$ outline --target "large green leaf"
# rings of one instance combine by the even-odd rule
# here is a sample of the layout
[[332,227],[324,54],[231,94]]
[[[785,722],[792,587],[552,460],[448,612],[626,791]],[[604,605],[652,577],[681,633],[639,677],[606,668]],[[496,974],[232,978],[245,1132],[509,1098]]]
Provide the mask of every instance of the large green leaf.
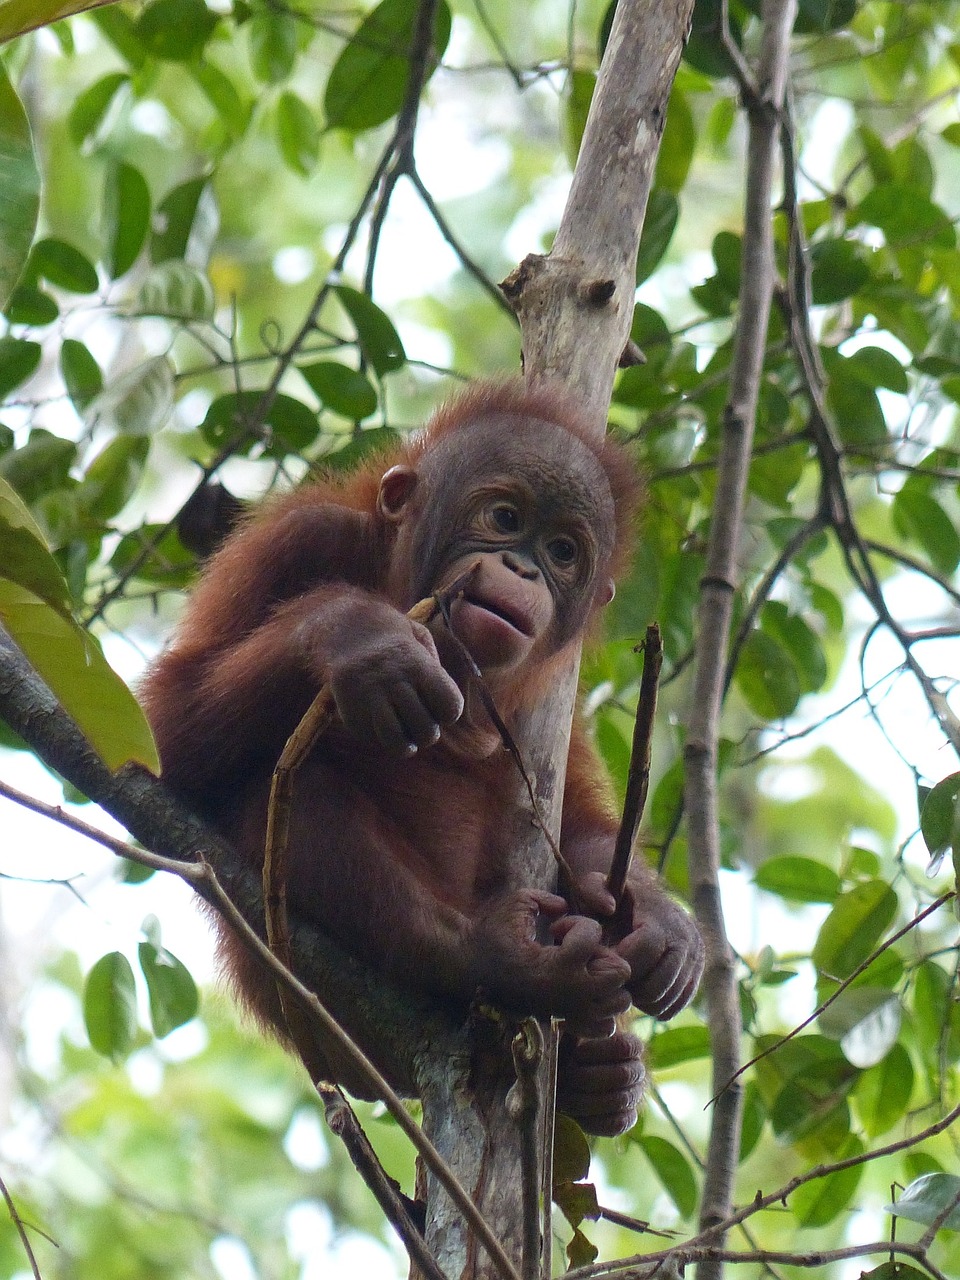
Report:
[[888,1131],[904,1118],[910,1101],[914,1083],[914,1070],[909,1054],[902,1044],[897,1043],[882,1061],[864,1071],[854,1088],[852,1096],[857,1112],[868,1136],[874,1138]]
[[191,1020],[197,1013],[199,1000],[196,984],[185,966],[157,940],[138,944],[138,956],[148,989],[151,1023],[156,1036],[161,1039],[178,1027]]
[[149,54],[159,59],[177,62],[189,62],[198,56],[217,25],[218,17],[202,0],[150,0],[134,21],[135,34]]
[[312,364],[299,366],[300,372],[325,407],[352,420],[359,421],[374,413],[378,402],[376,390],[365,374],[334,361],[322,361]]
[[67,17],[113,2],[113,0],[0,0],[0,43]]
[[[854,1195],[863,1173],[863,1165],[855,1165],[835,1172],[802,1185],[790,1198],[789,1205],[801,1227],[821,1227],[834,1220],[844,1209]],[[840,1150],[836,1152],[836,1158],[843,1159],[858,1155],[863,1151],[863,1143],[852,1135]]]
[[136,699],[107,662],[97,641],[62,612],[50,606],[43,598],[11,579],[0,577],[0,620],[34,667],[110,769],[115,770],[132,760],[159,774],[159,761],[150,729]]
[[[24,268],[37,223],[40,195],[40,176],[34,152],[29,124],[23,108],[2,64],[0,64],[0,307],[5,306]],[[0,0],[0,40],[4,38],[5,6]],[[23,17],[28,17],[26,10],[35,8],[32,0],[25,0]]]
[[951,1230],[960,1230],[960,1206],[956,1205],[957,1198],[960,1193],[960,1177],[944,1173],[934,1173],[920,1176],[906,1188],[895,1204],[885,1205],[887,1212],[928,1226],[951,1204],[955,1205],[942,1226]]
[[133,971],[127,959],[118,951],[101,957],[88,974],[84,992],[83,1007],[84,1019],[91,1045],[99,1053],[116,1061],[122,1060],[130,1051],[135,1043],[137,1031],[136,993]]
[[0,575],[22,586],[66,618],[70,616],[71,604],[68,590],[60,570],[47,547],[42,533],[23,501],[6,480],[0,478]]
[[800,856],[785,855],[767,860],[757,871],[753,881],[758,887],[792,902],[811,903],[834,903],[841,890],[842,884],[839,876],[829,867],[820,862]]
[[636,1140],[653,1167],[654,1171],[678,1210],[683,1217],[691,1217],[696,1209],[698,1194],[696,1180],[688,1161],[678,1148],[663,1138],[652,1135],[642,1135]]
[[[397,113],[402,106],[409,77],[410,61],[419,6],[416,0],[384,0],[366,16],[332,68],[325,90],[324,107],[328,125],[358,131],[375,127]],[[440,60],[450,38],[451,16],[445,0],[439,0],[435,16],[431,56],[434,64]]]
[[125,274],[135,262],[144,244],[149,228],[151,205],[149,188],[143,175],[131,164],[120,162],[108,168],[104,192],[104,217],[107,246],[106,266],[112,279]]
[[821,973],[841,979],[847,976],[868,957],[892,921],[897,907],[897,897],[892,888],[881,879],[873,879],[857,885],[838,900],[820,929],[813,951],[813,959]]
[[369,296],[345,285],[337,285],[334,291],[353,323],[361,349],[378,374],[382,375],[399,368],[407,361],[403,345],[391,320],[372,300]]

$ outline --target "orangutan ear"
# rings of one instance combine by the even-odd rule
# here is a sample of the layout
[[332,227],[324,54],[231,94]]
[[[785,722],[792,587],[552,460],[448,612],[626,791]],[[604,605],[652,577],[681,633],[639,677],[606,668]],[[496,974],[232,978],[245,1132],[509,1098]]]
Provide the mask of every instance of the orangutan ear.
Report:
[[595,598],[595,607],[602,608],[611,603],[615,596],[616,592],[616,587],[614,582],[611,578],[606,584],[598,588]]
[[402,520],[418,479],[416,470],[412,467],[404,465],[397,465],[390,468],[381,478],[377,498],[377,511],[379,516],[388,523],[398,523]]

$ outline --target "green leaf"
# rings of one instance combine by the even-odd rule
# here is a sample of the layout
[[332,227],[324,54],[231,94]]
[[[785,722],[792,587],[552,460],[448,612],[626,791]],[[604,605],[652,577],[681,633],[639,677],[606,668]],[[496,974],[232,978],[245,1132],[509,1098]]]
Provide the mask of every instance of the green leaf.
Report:
[[587,1266],[594,1262],[599,1255],[599,1250],[578,1227],[566,1247],[569,1268]]
[[778,601],[769,601],[764,606],[760,614],[762,630],[773,638],[788,652],[794,663],[803,693],[815,692],[823,688],[827,675],[826,659],[819,638],[799,615],[789,613],[785,605]]
[[138,945],[138,954],[141,968],[147,983],[151,1022],[155,1036],[162,1038],[197,1015],[199,998],[195,982],[186,967],[169,951],[151,942],[143,942]]
[[797,15],[794,29],[797,34],[822,34],[848,25],[856,14],[857,7],[856,0],[799,0]]
[[0,477],[0,574],[25,588],[52,608],[66,617],[70,617],[71,603],[67,586],[60,571],[47,546],[42,533],[26,505],[7,482]]
[[59,316],[59,308],[56,301],[50,295],[31,284],[21,283],[15,287],[4,310],[6,316],[10,324],[20,324],[32,327],[43,327],[55,322]]
[[389,317],[365,294],[345,285],[336,285],[334,291],[353,323],[359,344],[364,354],[380,376],[400,368],[406,363],[406,355],[401,341]]
[[73,442],[54,435],[44,429],[33,428],[25,445],[18,449],[9,451],[0,456],[0,473],[27,503],[35,502],[45,492],[68,484],[70,469],[77,456],[77,447]]
[[292,15],[281,10],[265,9],[254,14],[248,25],[251,48],[251,58],[254,74],[262,83],[273,84],[284,81],[293,70],[297,47],[297,23]]
[[749,635],[743,646],[737,663],[735,680],[738,688],[751,709],[762,718],[770,720],[782,719],[792,713],[799,702],[801,687],[795,664],[779,642],[766,632],[755,628]]
[[921,546],[935,569],[943,576],[950,577],[960,562],[960,535],[941,505],[919,486],[908,481],[895,496],[892,505],[892,516],[898,531]]
[[573,1228],[578,1228],[584,1219],[596,1220],[599,1216],[600,1212],[595,1186],[589,1182],[559,1183],[555,1181],[553,1189],[553,1200]]
[[667,189],[655,187],[650,193],[639,244],[636,274],[636,281],[638,285],[650,276],[666,254],[679,218],[679,204],[675,195]]
[[755,1083],[751,1080],[747,1084],[744,1091],[740,1146],[740,1162],[746,1160],[755,1148],[762,1134],[766,1116],[766,1110]]
[[92,20],[100,29],[103,34],[131,67],[138,69],[144,66],[147,56],[142,44],[136,34],[134,22],[130,15],[118,7],[113,5],[98,10],[92,16]]
[[816,242],[810,249],[812,302],[816,305],[832,305],[849,298],[860,290],[870,277],[870,270],[863,256],[865,251],[861,245],[853,241],[841,239],[829,239]]
[[887,1261],[879,1267],[867,1272],[861,1272],[860,1280],[928,1280],[928,1273],[919,1270],[901,1261]]
[[75,492],[78,503],[86,515],[97,522],[105,523],[117,515],[134,495],[141,480],[150,446],[149,439],[143,436],[125,435],[113,438],[93,460],[87,469],[82,483]]
[[701,1025],[691,1025],[663,1030],[654,1035],[648,1043],[647,1052],[647,1063],[652,1070],[661,1070],[682,1063],[710,1056],[710,1040],[708,1028]]
[[909,1052],[898,1042],[881,1061],[864,1071],[854,1087],[852,1095],[858,1115],[868,1137],[875,1138],[888,1131],[904,1119],[909,1106],[914,1084],[914,1071]]
[[[40,176],[26,114],[2,63],[0,63],[0,307],[5,306],[24,268],[37,224],[40,195]],[[4,15],[0,14],[0,34],[4,26]],[[0,400],[6,394],[0,390]]]
[[300,372],[325,407],[351,420],[360,421],[376,411],[378,400],[376,390],[365,374],[333,361],[324,361],[298,368]]
[[[856,1191],[863,1172],[862,1164],[844,1168],[807,1183],[796,1190],[790,1198],[789,1206],[800,1226],[810,1228],[823,1226],[831,1222],[846,1208]],[[835,1159],[845,1159],[862,1153],[863,1145],[857,1137],[851,1135],[841,1149],[836,1152]]]
[[84,1020],[91,1045],[98,1053],[118,1063],[132,1050],[137,1032],[136,992],[133,970],[122,953],[114,952],[101,957],[92,968],[86,979],[83,1001]]
[[909,389],[907,374],[900,362],[892,352],[877,346],[866,346],[860,348],[846,359],[844,369],[846,373],[872,387],[882,387],[900,394],[906,394]]
[[[119,575],[131,575],[138,580],[166,587],[182,588],[190,584],[196,572],[196,557],[181,544],[176,531],[159,524],[145,524],[121,539],[110,561],[111,569]],[[157,546],[143,558],[144,548],[158,538]]]
[[840,358],[829,365],[828,402],[835,418],[839,432],[844,442],[854,446],[865,446],[871,448],[886,444],[888,436],[885,418],[875,390],[847,372],[845,368],[846,362]]
[[811,859],[790,854],[770,859],[763,863],[754,875],[754,883],[763,890],[776,894],[788,901],[802,903],[833,903],[839,895],[842,887],[841,879],[830,867]]
[[573,1119],[562,1113],[556,1115],[556,1124],[554,1140],[554,1180],[557,1184],[578,1182],[585,1178],[589,1171],[591,1157],[589,1144],[583,1132]]
[[17,387],[27,380],[40,364],[41,348],[38,343],[9,336],[0,337],[0,400],[4,399]]
[[812,955],[816,967],[822,974],[839,979],[845,978],[869,956],[893,920],[897,907],[897,895],[887,883],[878,878],[857,885],[838,899],[819,931]]
[[655,169],[654,189],[661,188],[678,196],[686,181],[695,148],[697,135],[694,117],[686,94],[674,84],[669,103],[668,111]]
[[282,393],[275,396],[267,411],[265,420],[254,419],[264,395],[263,390],[252,390],[219,396],[209,407],[200,429],[204,439],[213,446],[220,448],[235,440],[240,432],[247,431],[249,446],[264,437],[263,427],[268,426],[278,435],[281,450],[297,451],[313,443],[319,433],[319,424],[316,414],[306,405]]
[[149,230],[151,199],[148,185],[141,172],[129,163],[120,162],[107,168],[104,195],[104,220],[107,245],[106,266],[111,278],[116,279],[125,274],[137,260]]
[[215,302],[212,287],[205,273],[179,259],[170,259],[152,268],[143,281],[136,300],[135,311],[142,315],[160,316],[185,322],[210,321],[214,318]]
[[0,620],[38,673],[89,740],[95,751],[112,771],[133,760],[159,775],[160,765],[152,735],[138,702],[105,660],[98,642],[70,619],[48,605],[39,595],[8,579],[0,578]]
[[316,164],[320,139],[319,127],[307,104],[297,95],[291,91],[285,91],[278,100],[276,118],[278,139],[281,153],[286,164],[296,172],[306,176],[312,172]]
[[[419,8],[416,0],[383,0],[363,21],[333,66],[325,89],[324,106],[328,127],[358,131],[375,127],[394,116],[402,107],[408,82],[415,27]],[[446,0],[439,0],[434,21],[433,39],[429,65],[431,70],[441,59],[450,38],[451,16]]]
[[350,436],[347,442],[325,454],[323,458],[324,468],[334,472],[349,472],[356,469],[371,454],[382,452],[399,443],[401,438],[395,429],[386,427],[364,429]]
[[931,857],[938,857],[960,843],[960,771],[949,775],[934,786],[924,802],[920,820],[921,833]]
[[[960,1177],[944,1173],[933,1173],[919,1177],[907,1187],[895,1204],[889,1204],[884,1207],[888,1213],[929,1226],[960,1194]],[[951,1210],[943,1225],[947,1229],[960,1231],[960,1204]]]
[[134,23],[134,32],[144,49],[155,58],[177,62],[188,62],[198,56],[217,25],[218,19],[202,0],[151,0],[139,14]]
[[637,1142],[650,1162],[656,1174],[681,1215],[685,1218],[692,1217],[696,1210],[698,1197],[696,1180],[687,1160],[678,1149],[665,1139],[652,1135],[641,1135]]
[[93,293],[99,288],[99,282],[95,266],[84,254],[67,242],[54,238],[45,238],[34,244],[25,272],[26,278],[32,281],[42,278],[67,291],[82,295]]
[[876,186],[849,215],[850,223],[863,222],[878,227],[891,248],[918,246],[952,249],[956,243],[955,230],[947,214],[937,205],[933,203],[919,184],[891,182]]
[[839,1145],[849,1137],[849,1110],[846,1097],[857,1071],[846,1061],[836,1043],[825,1041],[832,1056],[821,1057],[819,1044],[815,1045],[815,1056],[804,1060],[799,1056],[810,1047],[807,1042],[812,1037],[804,1037],[801,1042],[793,1041],[795,1059],[785,1054],[786,1045],[779,1049],[776,1057],[785,1059],[781,1066],[790,1069],[774,1099],[770,1114],[771,1124],[777,1136],[795,1144],[812,1138],[821,1146]]
[[157,356],[130,370],[113,381],[88,407],[88,418],[98,419],[118,432],[145,435],[150,434],[166,425],[172,412],[174,400],[173,370],[166,356]]
[[117,94],[130,83],[130,76],[123,72],[113,72],[96,81],[79,95],[70,111],[68,118],[68,127],[71,138],[78,147],[98,130]]
[[242,97],[232,80],[215,64],[205,60],[192,63],[188,69],[213,107],[217,112],[221,122],[232,139],[241,138],[246,131],[252,112],[252,105],[248,98]]
[[171,259],[181,259],[186,256],[200,201],[208,181],[206,176],[189,180],[175,187],[163,198],[157,209],[157,219],[160,229],[152,232],[150,249],[152,261],[156,264]]
[[876,987],[855,985],[841,992],[838,997],[818,1018],[818,1027],[823,1034],[840,1041],[842,1051],[849,1062],[861,1069],[873,1067],[887,1056],[898,1038],[902,1023],[902,1011],[898,998],[888,990]]
[[82,415],[87,406],[102,391],[103,385],[102,373],[97,362],[86,346],[77,339],[65,338],[61,346],[60,357],[60,369],[68,395],[77,412]]

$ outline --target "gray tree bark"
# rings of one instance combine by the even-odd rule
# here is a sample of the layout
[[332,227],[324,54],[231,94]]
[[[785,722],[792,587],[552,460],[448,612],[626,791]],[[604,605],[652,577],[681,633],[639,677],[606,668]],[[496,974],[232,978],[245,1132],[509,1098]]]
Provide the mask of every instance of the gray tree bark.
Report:
[[[615,373],[628,339],[633,315],[638,242],[672,85],[689,27],[694,0],[620,0],[598,79],[567,204],[551,254],[528,256],[502,286],[520,319],[525,377],[532,383],[547,381],[564,385],[593,420],[598,438],[603,435]],[[548,1225],[552,1097],[545,1099],[549,1052],[540,1071],[536,1119],[523,1107],[519,1123],[511,1117],[513,1070],[504,1052],[485,1054],[473,1041],[458,1060],[435,1060],[423,1084],[426,1129],[528,1280],[549,1273],[550,1240],[539,1241],[537,1200]],[[571,717],[579,662],[577,657],[552,698],[524,726],[518,741],[535,785],[540,810],[555,835],[558,831]],[[451,1280],[490,1280],[500,1274],[489,1258],[479,1253],[469,1231],[444,1194],[428,1179],[427,1240]],[[556,878],[549,845],[539,829],[525,819],[517,831],[512,879],[515,885],[552,885]],[[534,1143],[524,1140],[524,1125],[535,1126]]]

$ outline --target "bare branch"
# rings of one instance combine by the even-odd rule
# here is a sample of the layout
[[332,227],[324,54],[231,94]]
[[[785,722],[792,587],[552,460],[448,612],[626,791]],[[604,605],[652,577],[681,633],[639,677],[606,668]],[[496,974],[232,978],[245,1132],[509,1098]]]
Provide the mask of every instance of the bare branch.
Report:
[[[727,940],[719,890],[719,823],[717,793],[717,756],[727,645],[737,573],[736,565],[770,307],[776,281],[771,210],[781,108],[785,91],[790,35],[796,11],[796,0],[763,0],[762,40],[755,80],[756,91],[746,98],[749,133],[746,202],[739,313],[705,571],[701,587],[694,684],[684,757],[691,886],[694,907],[706,940],[707,958],[704,982],[714,1059],[714,1092],[720,1095],[713,1114],[700,1221],[703,1228],[718,1225],[728,1215],[738,1157],[741,1103],[739,1087],[720,1092],[738,1068],[741,1024],[734,957]],[[704,1262],[698,1273],[700,1280],[712,1280],[722,1272],[719,1261]]]

